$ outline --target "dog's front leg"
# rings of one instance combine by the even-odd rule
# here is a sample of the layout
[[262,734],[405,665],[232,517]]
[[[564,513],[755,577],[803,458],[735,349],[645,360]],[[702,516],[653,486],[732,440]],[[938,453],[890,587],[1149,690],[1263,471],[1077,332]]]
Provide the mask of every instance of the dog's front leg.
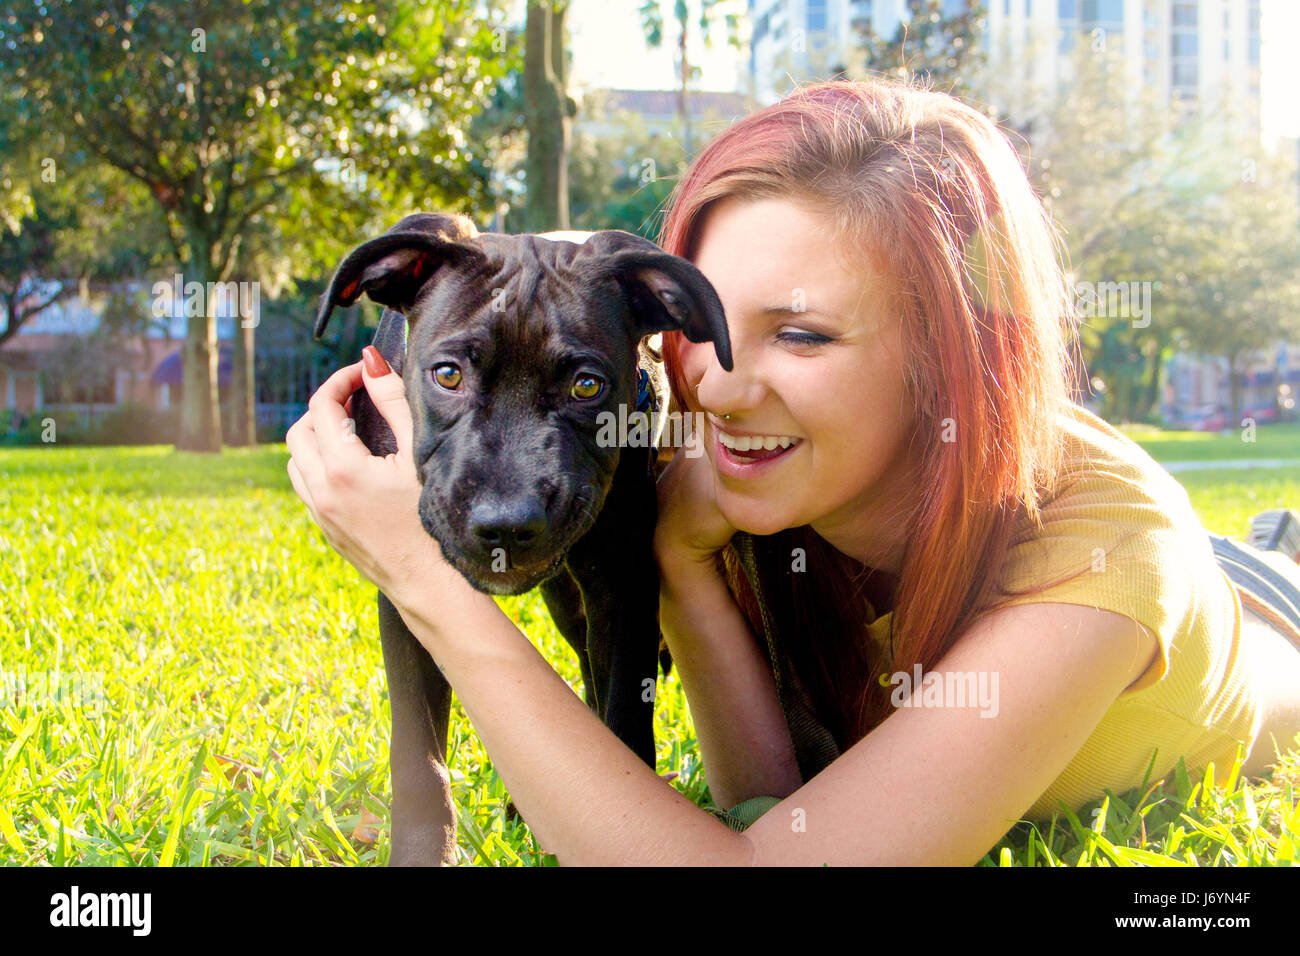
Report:
[[381,591],[378,595],[380,633],[388,684],[392,724],[390,752],[392,796],[390,866],[433,866],[456,862],[456,818],[446,761],[451,689],[430,655],[409,630],[393,605]]
[[587,692],[596,694],[597,712],[606,725],[652,769],[657,765],[653,732],[654,700],[659,666],[658,575],[653,553],[653,538],[656,516],[656,497],[653,477],[649,474],[647,453],[640,449],[624,449],[614,480],[595,525],[570,551],[568,566],[581,591],[587,626],[587,654],[592,680]]
[[[389,866],[429,866],[456,862],[456,818],[446,758],[452,690],[425,648],[419,643],[383,592],[378,593],[379,630],[388,685],[392,725],[390,741],[390,769],[392,793]],[[352,410],[357,436],[373,455],[384,456],[397,450],[394,434],[363,388],[352,396]],[[394,371],[400,373],[404,360],[405,316],[385,309],[373,343]]]

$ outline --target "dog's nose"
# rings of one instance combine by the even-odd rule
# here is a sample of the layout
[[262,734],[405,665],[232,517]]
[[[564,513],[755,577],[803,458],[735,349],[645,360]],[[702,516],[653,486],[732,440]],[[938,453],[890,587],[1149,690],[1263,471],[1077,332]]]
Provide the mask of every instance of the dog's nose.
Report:
[[543,536],[547,525],[547,517],[541,501],[535,498],[508,502],[476,504],[471,510],[469,524],[471,533],[487,548],[504,548],[510,554],[525,549]]

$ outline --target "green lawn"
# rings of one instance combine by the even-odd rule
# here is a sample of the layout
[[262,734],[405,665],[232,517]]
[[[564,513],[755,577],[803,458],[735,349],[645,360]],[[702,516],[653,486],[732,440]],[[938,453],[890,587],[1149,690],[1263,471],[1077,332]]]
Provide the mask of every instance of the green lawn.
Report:
[[[166,448],[0,448],[0,730],[0,864],[185,865],[382,864],[388,855],[387,700],[371,589],[326,545],[288,484],[283,445],[211,457],[177,454]],[[1293,766],[1273,783],[1218,789],[1178,774],[1148,792],[1123,794],[1049,827],[1019,826],[985,860],[986,865],[1293,862],[1300,831]],[[497,865],[550,864],[524,826],[505,821],[505,790],[457,704],[453,712],[450,756],[464,862]],[[1300,475],[1292,469],[1184,474],[1195,505],[1213,530],[1240,535],[1249,514],[1281,502],[1300,506]],[[661,772],[678,771],[673,784],[701,805],[709,799],[684,699],[675,675],[660,681],[656,721]],[[576,664],[536,594],[500,602],[575,688],[581,687]],[[63,702],[18,700],[16,676],[31,682],[55,674],[74,680]],[[1180,443],[1160,457],[1183,457]]]
[[1300,460],[1300,423],[1257,425],[1253,432],[1248,429],[1238,428],[1224,433],[1210,432],[1162,430],[1152,426],[1138,425],[1123,426],[1119,429],[1140,445],[1158,461],[1193,461],[1259,459],[1285,459]]

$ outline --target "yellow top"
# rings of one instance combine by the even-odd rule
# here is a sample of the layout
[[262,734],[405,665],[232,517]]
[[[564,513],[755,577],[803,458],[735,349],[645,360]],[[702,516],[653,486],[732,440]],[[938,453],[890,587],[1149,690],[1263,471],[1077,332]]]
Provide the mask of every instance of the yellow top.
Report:
[[[1145,673],[1114,702],[1076,756],[1025,815],[1033,819],[1049,819],[1061,800],[1074,812],[1108,788],[1116,794],[1141,785],[1155,751],[1151,783],[1170,772],[1181,754],[1192,774],[1213,762],[1217,781],[1225,781],[1240,742],[1248,752],[1259,731],[1261,710],[1256,690],[1248,684],[1241,644],[1242,610],[1236,590],[1217,563],[1208,536],[1192,508],[1185,490],[1134,442],[1082,407],[1073,404],[1063,419],[1066,444],[1062,489],[1041,510],[1042,531],[1029,525],[1010,550],[1002,576],[1003,587],[1017,591],[1056,580],[1083,569],[1075,578],[1032,596],[1012,599],[1007,604],[1061,603],[1085,605],[1122,614],[1147,627],[1158,639],[1159,654]],[[872,638],[886,647],[890,615],[884,614],[869,627]]]

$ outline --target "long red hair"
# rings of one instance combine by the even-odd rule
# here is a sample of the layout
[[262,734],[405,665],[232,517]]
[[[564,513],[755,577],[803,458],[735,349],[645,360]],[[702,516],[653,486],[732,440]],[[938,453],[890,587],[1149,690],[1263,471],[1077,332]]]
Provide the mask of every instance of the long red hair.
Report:
[[[908,544],[891,598],[893,609],[890,661],[862,630],[881,600],[863,600],[873,576],[804,527],[789,532],[806,551],[808,573],[789,576],[800,633],[788,642],[792,663],[842,747],[851,745],[890,714],[889,692],[875,680],[887,664],[899,671],[932,667],[970,624],[997,605],[999,569],[1016,535],[1038,524],[1038,507],[1056,484],[1062,448],[1056,417],[1072,396],[1073,305],[1058,235],[1009,141],[987,117],[947,95],[892,80],[812,84],[731,126],[707,146],[677,185],[658,241],[667,251],[692,259],[704,213],[721,198],[785,198],[822,213],[845,253],[886,268],[903,311],[905,378],[917,410],[911,446],[918,451],[918,501],[906,520]],[[662,351],[677,407],[695,412],[679,359],[680,333],[664,334]],[[733,594],[758,634],[758,611],[730,546],[722,553]]]

